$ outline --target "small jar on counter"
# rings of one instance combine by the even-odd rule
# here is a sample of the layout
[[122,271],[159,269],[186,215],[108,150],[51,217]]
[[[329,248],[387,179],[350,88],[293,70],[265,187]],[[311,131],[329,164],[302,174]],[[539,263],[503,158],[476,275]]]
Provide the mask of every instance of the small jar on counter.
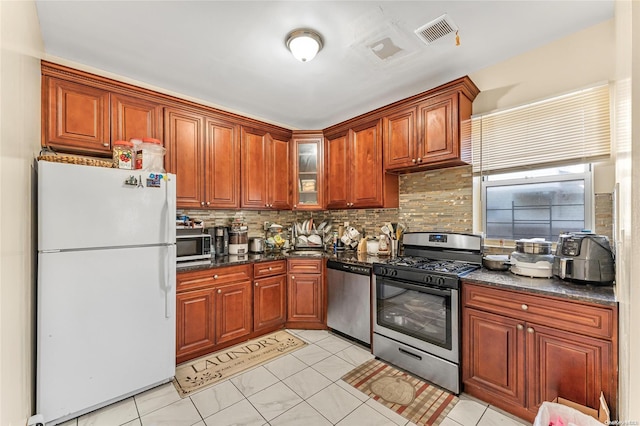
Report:
[[133,143],[129,141],[120,140],[113,142],[113,160],[117,168],[130,170],[134,169],[134,160]]

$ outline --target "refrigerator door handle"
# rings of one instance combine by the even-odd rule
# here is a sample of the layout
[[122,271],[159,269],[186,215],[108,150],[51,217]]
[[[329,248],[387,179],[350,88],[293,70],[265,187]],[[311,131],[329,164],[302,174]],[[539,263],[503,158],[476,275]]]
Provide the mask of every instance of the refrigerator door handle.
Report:
[[165,318],[172,318],[175,304],[175,300],[173,288],[173,284],[175,281],[175,269],[171,266],[176,264],[175,257],[175,252],[176,248],[175,245],[168,245],[167,247],[165,259]]

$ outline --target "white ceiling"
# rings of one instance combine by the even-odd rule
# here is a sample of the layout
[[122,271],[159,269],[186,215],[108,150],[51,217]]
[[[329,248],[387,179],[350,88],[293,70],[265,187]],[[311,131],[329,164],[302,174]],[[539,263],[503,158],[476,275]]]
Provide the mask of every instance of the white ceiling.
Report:
[[[40,1],[36,2],[46,53],[206,101],[226,109],[296,129],[321,129],[476,71],[613,17],[613,0],[527,1],[130,1]],[[305,63],[296,61],[285,46],[285,37],[292,30],[301,27],[315,28],[324,38],[324,48],[313,61]],[[414,30],[445,13],[458,25],[461,44],[456,47],[453,33],[427,46],[415,36]],[[368,46],[388,36],[402,51],[384,60],[378,59]]]

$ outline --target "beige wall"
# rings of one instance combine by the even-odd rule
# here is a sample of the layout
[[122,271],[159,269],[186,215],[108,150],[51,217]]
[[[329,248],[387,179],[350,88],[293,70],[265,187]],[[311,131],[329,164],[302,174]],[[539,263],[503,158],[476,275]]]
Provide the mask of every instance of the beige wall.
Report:
[[33,208],[33,158],[39,149],[40,127],[40,59],[43,49],[35,5],[33,1],[19,2],[0,1],[1,28],[0,84],[0,253],[0,424],[4,426],[23,425],[32,413],[34,396],[34,322],[35,272]]

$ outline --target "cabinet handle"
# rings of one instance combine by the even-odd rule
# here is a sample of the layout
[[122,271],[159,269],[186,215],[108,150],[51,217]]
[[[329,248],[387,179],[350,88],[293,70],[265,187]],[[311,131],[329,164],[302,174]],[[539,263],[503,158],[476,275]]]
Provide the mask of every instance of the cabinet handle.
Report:
[[109,143],[105,143],[107,142],[103,143],[104,148],[105,147],[109,147]]
[[531,334],[535,333],[534,332],[534,329],[530,327],[528,329],[527,327],[527,332]]
[[417,160],[416,159],[412,159],[412,163],[414,163],[415,164]]
[[221,289],[218,289],[217,292],[219,295],[221,293]]
[[216,273],[213,277],[213,279],[218,279],[218,275]]
[[521,324],[517,324],[517,329],[519,330],[523,330],[524,328],[525,327]]
[[259,285],[259,283],[257,282],[255,282],[255,286],[258,287]]
[[524,304],[521,305],[522,310],[526,310],[524,311],[528,310],[528,305]]

